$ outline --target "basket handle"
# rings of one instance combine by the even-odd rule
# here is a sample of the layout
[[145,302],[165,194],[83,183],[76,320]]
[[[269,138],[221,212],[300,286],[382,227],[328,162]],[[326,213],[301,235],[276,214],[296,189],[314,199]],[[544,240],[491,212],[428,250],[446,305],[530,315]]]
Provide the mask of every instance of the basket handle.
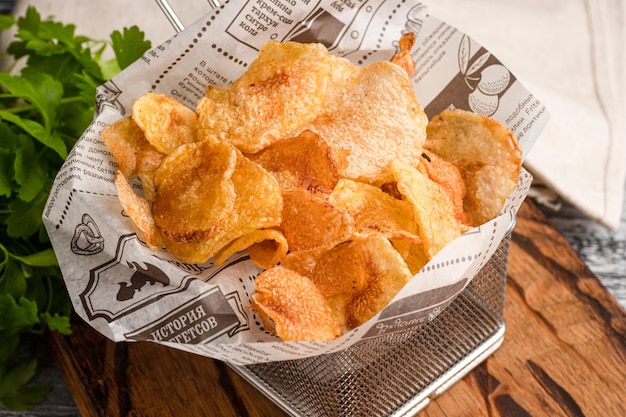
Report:
[[[185,27],[167,0],[155,0],[161,9],[164,14],[177,32],[181,32]],[[212,9],[219,7],[220,5],[219,1],[215,0],[207,0],[209,4]]]

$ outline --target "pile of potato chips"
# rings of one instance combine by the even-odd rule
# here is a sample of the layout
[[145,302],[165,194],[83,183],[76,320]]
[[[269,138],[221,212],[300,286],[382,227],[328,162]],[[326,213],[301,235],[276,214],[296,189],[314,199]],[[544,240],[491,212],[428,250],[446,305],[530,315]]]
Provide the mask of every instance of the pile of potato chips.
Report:
[[[410,36],[401,40],[402,51],[390,62],[376,62],[361,68],[331,54],[320,44],[267,42],[247,71],[230,86],[210,86],[194,111],[169,96],[147,92],[133,103],[131,115],[107,127],[101,134],[119,166],[115,181],[121,204],[152,250],[165,249],[183,262],[223,264],[234,253],[247,250],[252,261],[264,270],[258,276],[251,304],[266,326],[284,340],[332,340],[376,315],[441,248],[467,230],[496,216],[516,186],[521,166],[521,151],[512,133],[494,120],[461,110],[447,110],[429,122],[411,86]],[[136,195],[128,181],[136,176],[141,180],[143,195]]]

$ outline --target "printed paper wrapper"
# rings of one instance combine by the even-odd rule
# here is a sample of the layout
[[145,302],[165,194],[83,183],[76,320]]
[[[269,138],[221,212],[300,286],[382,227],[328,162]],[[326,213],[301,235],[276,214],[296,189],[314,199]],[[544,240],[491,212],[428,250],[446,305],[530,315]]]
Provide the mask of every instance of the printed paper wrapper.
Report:
[[[99,134],[105,126],[128,115],[132,102],[148,91],[169,94],[193,109],[209,84],[229,84],[240,76],[257,54],[260,46],[269,40],[323,43],[331,52],[360,65],[391,58],[397,51],[400,35],[408,30],[417,33],[412,55],[418,66],[414,78],[415,91],[429,118],[448,108],[463,108],[486,114],[504,123],[516,134],[526,156],[548,118],[545,108],[501,63],[478,43],[445,22],[429,15],[426,5],[413,1],[353,0],[311,2],[307,0],[252,0],[244,2],[227,2],[153,50],[97,90],[96,117],[71,152],[54,183],[43,216],[76,312],[100,333],[115,341],[151,341],[239,365],[301,358],[342,350],[360,341],[422,325],[432,319],[460,293],[491,256],[508,231],[531,183],[531,175],[523,170],[517,189],[509,198],[500,216],[451,242],[415,276],[377,316],[332,343],[308,342],[284,342],[265,330],[249,305],[258,269],[244,252],[232,257],[224,266],[183,264],[165,252],[150,251],[128,217],[124,216],[113,181],[117,166]],[[503,87],[489,96],[477,88],[481,78],[496,73]]]

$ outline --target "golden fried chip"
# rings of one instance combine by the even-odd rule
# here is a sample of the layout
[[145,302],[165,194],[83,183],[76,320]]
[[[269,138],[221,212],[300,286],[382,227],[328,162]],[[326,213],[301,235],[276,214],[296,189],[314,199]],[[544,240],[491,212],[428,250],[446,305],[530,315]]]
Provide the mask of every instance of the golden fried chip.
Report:
[[205,262],[214,255],[215,251],[213,249],[212,241],[207,239],[196,242],[179,242],[171,240],[164,236],[163,239],[164,245],[168,252],[175,257],[179,261],[191,264],[200,264]]
[[297,134],[302,126],[314,119],[325,105],[324,101],[329,76],[334,72],[336,63],[342,59],[331,56],[322,44],[301,44],[293,42],[280,43],[271,41],[262,46],[257,57],[251,64],[246,72],[227,89],[209,87],[205,96],[199,102],[196,110],[199,124],[198,131],[199,139],[204,140],[205,135],[215,135],[220,140],[232,143],[245,153],[255,153],[276,141]]
[[327,244],[309,249],[294,251],[289,251],[285,257],[281,261],[281,265],[295,271],[304,276],[309,276],[315,267],[320,257],[325,253],[331,250],[334,246],[344,242],[332,242]]
[[248,250],[251,260],[258,266],[264,269],[268,269],[277,264],[287,253],[288,249],[287,240],[281,232],[275,229],[259,229],[244,235],[233,241],[227,246],[221,249],[215,256],[213,262],[215,266],[221,265],[234,253]]
[[255,154],[249,155],[250,159],[258,163],[275,176],[282,188],[302,188],[312,191],[330,193],[335,186],[339,178],[337,163],[331,149],[325,141],[315,133],[309,131],[305,131],[296,137],[282,140],[277,142]]
[[132,118],[143,131],[147,140],[151,144],[161,153],[168,154],[174,151],[178,146],[196,141],[196,113],[172,97],[162,94],[150,92],[138,98],[133,104],[131,110]]
[[364,323],[384,308],[397,293],[413,276],[404,261],[386,238],[378,233],[371,233],[356,238],[352,241],[341,244],[321,256],[311,274],[310,278],[324,295],[346,329],[350,330]]
[[[195,204],[202,207],[203,202],[209,206],[205,209],[213,218],[213,222],[206,218],[201,219],[212,225],[209,229],[203,232],[199,229],[191,235],[192,239],[177,239],[177,241],[165,240],[166,248],[176,257],[186,262],[193,263],[201,263],[213,256],[231,242],[255,230],[275,227],[280,224],[283,205],[279,186],[275,178],[259,165],[251,161],[229,144],[212,144],[205,142],[198,142],[195,146],[201,143],[208,147],[223,146],[235,151],[235,159],[236,163],[228,182],[232,188],[232,195],[219,188],[215,190],[234,203],[218,214],[212,213],[212,207],[217,207],[212,199],[220,196],[203,195],[197,202],[188,201],[191,206]],[[198,191],[186,190],[190,197],[196,195]],[[204,225],[201,220],[196,220],[193,224]],[[185,182],[195,185],[191,178]],[[194,214],[202,214],[200,210],[194,210]],[[189,223],[186,219],[178,222]],[[201,184],[205,179],[196,181]]]
[[399,66],[406,71],[408,77],[412,77],[412,76],[415,71],[415,63],[411,54],[411,50],[415,43],[415,33],[410,31],[403,34],[400,39],[399,42],[400,51],[391,59],[391,62]]
[[392,179],[388,167],[390,160],[399,160],[414,164],[418,163],[426,133],[427,118],[406,74],[400,67],[389,62],[376,62],[364,67],[355,67],[350,71],[345,71],[334,74],[324,108],[324,112],[307,127],[318,134],[334,149],[348,151],[347,164],[340,172],[340,176],[371,183],[380,184]]
[[455,165],[442,159],[435,154],[424,152],[422,155],[422,162],[418,167],[424,167],[425,171],[429,178],[440,185],[450,198],[453,205],[455,218],[462,225],[470,225],[470,221],[469,216],[466,212],[464,206],[464,198],[466,194],[466,186],[461,174]]
[[347,239],[351,236],[354,230],[354,220],[348,211],[333,204],[323,197],[300,188],[282,191],[284,204],[280,228],[287,239],[290,250],[295,251],[308,249]]
[[417,163],[426,134],[426,116],[413,90],[410,79],[399,66],[390,62],[377,62],[361,68],[344,59],[331,56],[323,45],[269,42],[261,48],[259,55],[246,72],[230,88],[209,88],[197,106],[199,139],[213,135],[220,140],[229,141],[245,153],[255,153],[279,140],[293,136],[306,129],[316,132],[327,142],[336,155],[347,154],[346,165],[340,167],[340,174],[345,177],[381,183],[390,177],[387,167],[390,159],[397,159]]
[[164,155],[156,150],[145,138],[143,132],[131,118],[123,118],[102,129],[101,135],[119,166],[119,169],[126,178],[131,178],[142,172],[153,172],[163,159]]
[[255,243],[248,248],[249,255],[254,264],[264,269],[268,269],[280,263],[288,253],[288,244],[286,239],[282,233],[275,229],[266,229],[276,233],[268,236],[265,240]]
[[410,242],[408,246],[408,250],[405,254],[401,254],[407,265],[412,275],[416,274],[427,264],[430,259],[429,255],[425,251],[424,246],[420,243],[418,244]]
[[[417,235],[417,225],[413,217],[413,207],[409,201],[396,199],[375,186],[347,179],[341,179],[329,197],[330,202],[347,210],[354,217],[356,229],[372,229],[382,233],[399,234],[405,233]],[[417,242],[420,238],[415,236]]]
[[245,157],[241,152],[237,151],[237,161],[235,169],[231,178],[235,189],[236,197],[235,205],[229,214],[223,228],[223,233],[220,238],[215,240],[215,251],[219,250],[230,242],[246,234],[258,229],[270,228],[280,225],[283,208],[283,201],[279,184],[274,177],[261,166]]
[[358,231],[375,230],[386,236],[403,257],[407,257],[411,244],[421,244],[421,239],[417,233],[417,225],[413,216],[413,207],[409,201],[397,199],[375,186],[347,179],[341,179],[328,199],[335,204],[349,211],[355,220],[355,226]]
[[161,236],[156,226],[152,216],[150,205],[145,199],[135,194],[132,188],[128,183],[122,172],[118,170],[115,176],[115,184],[117,188],[119,200],[125,212],[131,219],[137,227],[143,234],[147,244],[153,251],[159,251],[163,244]]
[[131,118],[123,118],[103,129],[101,135],[112,154],[119,167],[119,169],[126,178],[131,178],[137,175],[141,180],[145,198],[150,202],[153,201],[155,192],[154,188],[153,179],[155,172],[165,155],[159,152],[146,140],[143,132]]
[[234,207],[236,197],[235,188],[231,179],[237,160],[237,151],[232,145],[203,142],[197,142],[180,146],[163,160],[156,172],[155,179],[156,194],[152,209],[156,225],[167,238],[176,242],[195,242],[218,235],[222,232],[224,222]]
[[522,163],[522,152],[513,134],[505,126],[490,118],[462,110],[447,110],[432,119],[427,128],[427,138],[424,147],[456,166],[462,174],[467,188],[467,192],[464,203],[473,225],[479,225],[495,217],[503,207],[507,197],[513,192],[517,185]]
[[274,331],[283,341],[333,341],[342,334],[342,328],[325,299],[309,279],[295,272],[281,266],[277,266],[260,273],[255,280],[256,290],[252,297],[252,306],[262,320],[266,328]]
[[395,176],[398,189],[413,205],[414,217],[418,226],[418,233],[421,238],[425,253],[431,258],[448,243],[460,235],[461,231],[460,227],[454,216],[454,210],[450,199],[441,186],[430,179],[416,168],[400,161],[392,161],[391,168]]

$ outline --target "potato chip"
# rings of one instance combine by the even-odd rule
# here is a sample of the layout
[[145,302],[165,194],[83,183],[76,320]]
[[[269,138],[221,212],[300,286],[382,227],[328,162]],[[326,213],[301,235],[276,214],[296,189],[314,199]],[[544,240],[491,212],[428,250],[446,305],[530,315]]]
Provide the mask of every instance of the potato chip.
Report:
[[418,226],[418,233],[421,238],[425,253],[431,258],[448,243],[461,234],[460,227],[454,216],[454,211],[451,200],[439,184],[434,182],[416,168],[408,164],[398,161],[392,161],[391,168],[395,176],[398,189],[413,205],[414,217]]
[[125,212],[131,219],[137,227],[143,234],[147,244],[152,250],[156,251],[160,250],[163,244],[161,236],[156,226],[152,216],[150,204],[144,199],[135,194],[122,172],[118,170],[115,176],[115,184],[117,188],[119,200]]
[[164,245],[168,252],[175,257],[179,261],[191,264],[199,264],[207,262],[215,253],[213,241],[207,239],[194,242],[179,242],[171,240],[164,236],[163,239]]
[[326,199],[301,188],[283,190],[283,198],[284,204],[280,229],[287,239],[290,250],[295,251],[308,249],[347,239],[351,236],[354,230],[354,219],[346,210],[334,205]]
[[[184,193],[191,197],[198,195],[198,201],[187,201],[188,208],[193,208],[192,218],[197,214],[202,215],[203,203],[206,216],[191,223],[186,219],[179,218],[177,223],[205,226],[204,221],[212,226],[208,229],[198,228],[189,239],[173,239],[168,235],[170,239],[165,241],[166,247],[174,256],[186,262],[201,263],[212,257],[231,242],[255,230],[274,227],[280,224],[283,204],[279,186],[275,178],[259,165],[251,161],[229,144],[212,144],[204,142],[197,142],[209,147],[224,146],[234,151],[236,164],[229,179],[224,180],[230,187],[223,187],[222,183],[215,187],[216,195],[201,195],[191,189],[204,182],[211,186],[211,181],[204,177],[196,182],[192,179],[180,180],[188,186]],[[223,208],[219,213],[214,213],[212,208],[219,208],[213,199],[227,199],[228,202],[221,203]],[[209,155],[205,155],[203,163],[209,161]],[[196,211],[195,205],[201,206]],[[213,216],[213,222],[208,218]]]
[[416,244],[421,244],[421,239],[417,233],[417,225],[413,216],[413,208],[410,202],[398,199],[383,191],[379,188],[371,185],[347,179],[341,179],[328,199],[339,207],[346,208],[354,218],[356,230],[361,231],[373,230],[379,232],[388,238],[399,252],[403,258],[407,256],[411,245]]
[[461,174],[455,165],[442,159],[436,155],[425,151],[422,155],[422,162],[418,167],[424,167],[426,173],[430,179],[439,184],[450,198],[453,205],[454,213],[455,217],[460,224],[469,227],[470,223],[469,215],[466,212],[464,206],[464,198],[467,192],[465,183]]
[[249,155],[250,159],[258,163],[275,176],[282,188],[303,188],[311,191],[329,193],[333,190],[339,178],[338,171],[338,164],[332,150],[324,140],[315,133],[308,131],[304,131],[298,136],[276,142],[256,154]]
[[288,245],[286,239],[282,233],[274,229],[264,229],[267,230],[271,230],[277,234],[269,237],[265,240],[260,242],[255,243],[248,248],[248,252],[253,263],[263,269],[268,269],[280,263],[288,253]]
[[229,144],[217,144],[205,142],[196,142],[180,146],[165,158],[157,170],[155,177],[156,194],[152,209],[155,222],[162,234],[172,241],[185,243],[198,241],[219,235],[222,231],[225,220],[234,207],[236,197],[235,188],[231,179],[237,160],[237,150]]
[[421,148],[426,136],[427,118],[412,88],[410,79],[400,67],[389,62],[376,62],[364,67],[354,67],[351,72],[333,76],[324,108],[324,112],[307,127],[318,134],[334,149],[348,151],[347,165],[340,170],[340,176],[348,178],[378,184],[388,181],[392,177],[388,167],[390,160],[398,160],[417,164],[421,153]]
[[232,255],[237,252],[248,250],[251,260],[258,266],[264,269],[268,269],[275,265],[287,254],[288,248],[287,241],[283,234],[278,230],[274,229],[259,229],[251,232],[233,241],[227,246],[221,249],[215,256],[213,261],[213,265],[218,266],[223,264]]
[[452,163],[459,169],[465,181],[467,192],[464,202],[472,225],[479,225],[493,218],[500,212],[507,198],[517,186],[518,178],[522,163],[522,155],[521,150],[514,136],[505,126],[490,118],[462,110],[447,110],[432,119],[428,126],[425,148]]
[[409,281],[412,275],[404,261],[386,238],[378,233],[372,233],[367,235],[356,237],[353,241],[342,243],[320,257],[310,277],[322,294],[334,309],[340,321],[346,329],[350,330],[364,323],[384,308],[404,285]]
[[280,43],[271,41],[262,46],[257,57],[251,64],[246,72],[227,89],[209,87],[205,96],[199,102],[196,110],[199,124],[198,133],[201,140],[207,135],[215,135],[220,140],[232,143],[245,153],[255,153],[281,139],[293,136],[302,130],[301,127],[313,120],[323,108],[329,76],[335,71],[335,67],[342,59],[331,56],[322,44],[301,44],[293,42]]
[[422,268],[427,264],[431,257],[426,252],[423,245],[410,242],[407,246],[409,248],[403,248],[407,251],[401,254],[407,265],[412,275],[419,273]]
[[415,71],[415,63],[411,54],[411,50],[415,43],[415,33],[410,31],[403,34],[400,39],[399,42],[400,51],[391,59],[391,62],[399,66],[404,69],[408,76],[411,77]]
[[153,201],[155,191],[153,181],[154,174],[165,155],[159,152],[146,140],[143,132],[131,118],[123,118],[102,129],[101,135],[117,163],[122,174],[128,179],[138,176],[141,180],[145,198],[149,201]]
[[256,289],[252,299],[252,306],[262,320],[266,328],[275,332],[283,341],[333,341],[342,334],[342,328],[327,302],[312,282],[307,278],[295,272],[281,266],[277,266],[263,272],[257,276],[255,281]]
[[153,171],[160,163],[164,156],[153,147],[145,138],[143,132],[131,118],[123,118],[109,125],[102,130],[101,135],[112,154],[119,167],[119,169],[126,178],[131,178],[135,176],[140,172],[152,168]]
[[361,68],[344,59],[331,56],[321,44],[269,43],[262,47],[257,58],[246,72],[229,88],[210,88],[197,105],[199,139],[203,140],[206,135],[214,135],[220,140],[232,143],[245,153],[256,153],[275,142],[295,135],[304,130],[309,129],[319,134],[337,154],[347,153],[347,165],[339,167],[341,176],[373,182],[381,182],[391,176],[387,168],[389,160],[397,158],[409,162],[417,162],[426,134],[426,116],[412,88],[410,79],[402,68],[390,62],[377,62]]
[[219,250],[231,241],[255,230],[274,227],[280,225],[282,217],[283,201],[279,185],[275,178],[261,166],[245,157],[241,152],[237,151],[237,163],[231,179],[235,188],[236,200],[232,210],[228,215],[223,225],[221,237],[215,240],[215,250]]
[[195,112],[173,98],[167,95],[150,92],[138,98],[131,107],[131,117],[143,131],[147,140],[151,144],[161,153],[168,154],[174,151],[178,146],[196,141],[196,116]]
[[331,242],[327,244],[309,249],[293,251],[290,250],[287,254],[281,261],[281,265],[297,272],[302,275],[309,276],[315,267],[318,261],[324,253],[328,252],[335,246],[344,242]]
[[[399,200],[384,192],[380,188],[367,184],[347,179],[341,179],[329,197],[330,202],[347,210],[354,217],[356,229],[372,229],[382,233],[397,234],[407,233],[417,235],[417,225],[414,219],[411,203],[405,200]],[[419,237],[415,236],[416,242],[420,241]]]

